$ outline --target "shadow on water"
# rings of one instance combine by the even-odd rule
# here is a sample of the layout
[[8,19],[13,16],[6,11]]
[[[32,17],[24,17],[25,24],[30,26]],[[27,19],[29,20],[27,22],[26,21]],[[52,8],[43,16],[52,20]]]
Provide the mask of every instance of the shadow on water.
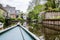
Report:
[[55,27],[54,25],[49,25],[47,26],[42,24],[31,22],[26,23],[29,25],[26,27],[30,27],[28,29],[33,33],[39,37],[39,39],[41,35],[42,36],[43,34],[44,38],[42,39],[47,40],[60,40],[60,31],[57,31],[53,29],[49,28],[46,27],[50,27],[54,26]]

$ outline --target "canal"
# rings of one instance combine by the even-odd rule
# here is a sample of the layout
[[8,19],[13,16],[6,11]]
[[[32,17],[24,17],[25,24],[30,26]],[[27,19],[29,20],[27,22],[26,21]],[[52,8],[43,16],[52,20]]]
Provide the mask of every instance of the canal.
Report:
[[[23,24],[22,25],[28,29],[30,31],[40,38],[42,39],[40,40],[60,40],[60,31],[52,30],[54,29],[47,28],[42,24],[40,24],[36,22],[37,23],[33,22],[23,22]],[[55,28],[55,25],[47,25],[50,26],[54,26]],[[60,26],[59,25],[59,27],[60,27]]]

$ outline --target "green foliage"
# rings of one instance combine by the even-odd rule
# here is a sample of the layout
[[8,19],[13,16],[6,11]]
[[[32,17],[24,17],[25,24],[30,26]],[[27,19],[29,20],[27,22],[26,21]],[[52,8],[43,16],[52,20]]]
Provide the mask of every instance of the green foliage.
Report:
[[4,11],[0,9],[0,22],[4,23],[5,21],[5,17],[3,17],[3,15]]
[[44,11],[45,7],[45,5],[37,5],[39,6],[35,6],[33,12],[34,10],[34,13],[38,14],[39,12]]
[[30,13],[29,11],[29,15],[28,15],[31,20],[34,19],[35,14],[34,13],[32,10]]
[[[55,0],[47,0],[47,3],[43,5],[39,5],[35,6],[33,10],[29,12],[28,17],[30,20],[39,19],[38,14],[43,11],[60,11],[60,8],[57,8],[57,3],[56,5]],[[42,19],[45,17],[43,16],[39,17]]]
[[46,4],[47,8],[48,7],[56,8],[56,5],[55,0],[47,0],[48,2]]
[[10,18],[10,20],[16,20],[16,18]]
[[[45,10],[51,11],[59,11],[59,9],[57,8],[59,8],[59,4],[55,2],[57,1],[55,0],[47,0],[47,3],[45,4],[46,8]],[[58,10],[57,10],[57,9],[58,9]]]
[[0,22],[4,23],[5,21],[5,19],[1,18],[0,17]]
[[20,20],[24,20],[21,18],[17,18],[17,20],[22,21]]
[[30,26],[29,29],[30,31],[38,36],[41,36],[41,34],[40,30],[42,26],[43,25],[41,25],[37,23],[29,22],[30,23],[29,26]]
[[35,6],[33,10],[29,12],[29,14],[28,15],[31,20],[38,19],[38,14],[42,11],[44,11],[45,7],[45,5],[37,5],[39,6]]
[[54,8],[55,11],[60,11],[60,8]]
[[4,28],[6,28],[13,24],[17,23],[13,21],[17,20],[15,18],[11,18],[9,19],[5,19],[4,26]]

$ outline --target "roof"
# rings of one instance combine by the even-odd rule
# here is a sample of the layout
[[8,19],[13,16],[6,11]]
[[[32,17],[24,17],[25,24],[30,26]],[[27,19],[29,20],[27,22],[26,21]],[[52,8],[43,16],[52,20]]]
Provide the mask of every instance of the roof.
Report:
[[35,38],[28,32],[23,28],[20,26],[17,26],[9,28],[4,31],[2,31],[0,32],[1,36],[0,34],[0,40],[36,40],[36,38]]

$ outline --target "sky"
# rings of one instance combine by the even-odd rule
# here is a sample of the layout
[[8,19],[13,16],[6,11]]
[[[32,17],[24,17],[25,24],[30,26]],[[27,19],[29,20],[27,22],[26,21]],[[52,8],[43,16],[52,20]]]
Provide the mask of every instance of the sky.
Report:
[[21,11],[26,12],[28,7],[29,3],[31,0],[0,0],[0,3],[4,5],[3,6],[9,5],[15,7],[16,7],[16,9]]
[[40,0],[40,4],[45,4],[47,1],[48,0]]

